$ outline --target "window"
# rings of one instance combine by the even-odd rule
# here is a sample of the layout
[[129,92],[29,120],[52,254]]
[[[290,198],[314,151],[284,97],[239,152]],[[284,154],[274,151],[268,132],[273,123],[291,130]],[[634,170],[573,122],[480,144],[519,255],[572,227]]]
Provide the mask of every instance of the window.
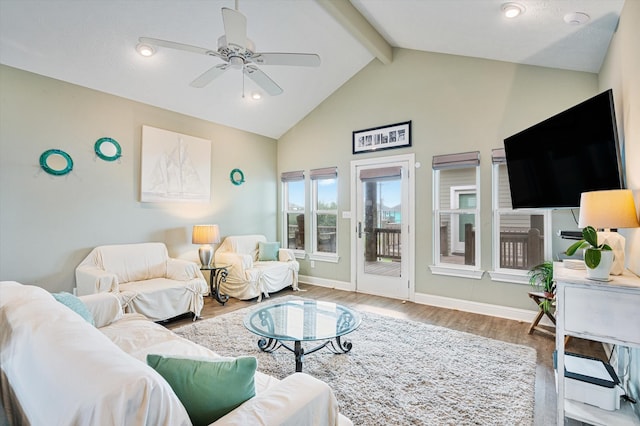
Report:
[[283,212],[283,235],[282,242],[284,247],[298,251],[304,252],[305,248],[305,228],[304,224],[305,212],[305,180],[303,171],[283,172],[281,176],[282,186]]
[[330,260],[337,259],[337,218],[338,214],[337,167],[335,167],[311,170],[310,177],[312,184],[312,216],[311,230],[313,249],[313,254],[312,258],[320,260]]
[[492,189],[493,229],[493,270],[490,274],[493,280],[528,283],[527,273],[530,268],[550,258],[551,247],[550,246],[551,218],[548,210],[532,209],[512,209],[509,183],[504,148],[492,150]]
[[433,165],[434,247],[434,265],[430,268],[434,274],[453,275],[480,279],[483,273],[480,269],[480,225],[479,214],[480,210],[479,173],[479,151],[465,153],[437,156],[433,157]]

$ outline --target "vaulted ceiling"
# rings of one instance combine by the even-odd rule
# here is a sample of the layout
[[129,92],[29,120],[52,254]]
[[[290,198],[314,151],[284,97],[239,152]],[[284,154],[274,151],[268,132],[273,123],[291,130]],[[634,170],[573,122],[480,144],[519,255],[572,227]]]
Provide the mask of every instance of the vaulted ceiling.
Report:
[[[500,12],[506,0],[244,0],[237,2],[231,0],[0,0],[0,63],[191,116],[274,138],[282,135],[372,60],[391,61],[394,47],[436,52],[595,73],[599,70],[616,27],[625,0],[516,0],[525,10],[518,18],[507,19]],[[139,36],[152,37],[217,50],[217,38],[224,34],[221,8],[237,8],[247,17],[247,34],[259,52],[289,52],[316,53],[322,58],[320,67],[260,66],[285,92],[271,97],[239,70],[231,69],[203,88],[194,88],[188,84],[209,68],[223,62],[216,57],[160,47],[152,57],[141,57],[136,50]],[[589,20],[580,25],[570,22],[576,12],[588,15]],[[261,100],[254,100],[251,94],[262,93]]]

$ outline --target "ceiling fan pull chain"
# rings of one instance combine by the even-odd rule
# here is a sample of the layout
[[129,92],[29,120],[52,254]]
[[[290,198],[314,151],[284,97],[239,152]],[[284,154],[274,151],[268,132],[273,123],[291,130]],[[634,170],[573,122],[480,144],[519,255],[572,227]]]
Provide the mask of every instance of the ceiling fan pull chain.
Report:
[[245,76],[244,69],[244,65],[243,63],[242,72],[242,96],[243,100],[245,96]]

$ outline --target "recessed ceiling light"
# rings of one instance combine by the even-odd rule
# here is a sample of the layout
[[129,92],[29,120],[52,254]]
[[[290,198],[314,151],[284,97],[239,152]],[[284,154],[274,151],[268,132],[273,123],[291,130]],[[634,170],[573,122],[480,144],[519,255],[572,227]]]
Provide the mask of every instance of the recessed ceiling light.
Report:
[[572,12],[574,13],[569,13],[565,14],[563,18],[566,23],[572,25],[580,25],[585,23],[589,21],[590,20],[590,16],[584,13],[578,12]]
[[254,100],[260,100],[262,97],[261,93],[259,92],[252,92],[251,97]]
[[506,18],[514,18],[520,15],[525,12],[525,7],[518,3],[510,2],[502,5],[502,12]]
[[137,52],[141,55],[145,57],[149,57],[151,56],[155,53],[155,49],[151,46],[143,43],[139,43],[136,47]]

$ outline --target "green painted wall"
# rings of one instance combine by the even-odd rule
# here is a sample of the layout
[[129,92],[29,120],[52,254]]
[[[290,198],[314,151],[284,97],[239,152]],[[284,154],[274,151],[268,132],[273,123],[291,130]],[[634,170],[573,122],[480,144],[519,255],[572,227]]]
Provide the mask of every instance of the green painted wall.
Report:
[[[481,154],[481,204],[482,266],[484,270],[491,270],[491,149],[501,147],[504,138],[594,95],[598,89],[597,75],[433,53],[395,49],[393,62],[388,65],[373,61],[326,100],[278,141],[278,172],[330,166],[337,166],[339,170],[339,195],[340,211],[350,210],[349,164],[351,160],[413,152],[423,167],[415,170],[416,182],[416,292],[526,309],[533,309],[527,296],[528,286],[494,282],[487,276],[478,280],[432,275],[427,265],[432,264],[432,181],[431,160],[434,155],[479,150]],[[353,130],[412,120],[412,147],[376,153],[352,155],[351,138]],[[339,217],[339,264],[315,262],[315,268],[310,268],[308,261],[302,261],[301,274],[345,282],[350,282],[350,220]],[[554,214],[554,230],[576,226],[568,210]],[[555,251],[564,250],[565,241],[555,240]]]
[[[4,66],[0,66],[0,280],[13,280],[41,286],[51,291],[73,290],[75,268],[91,249],[96,245],[156,241],[166,242],[171,256],[198,260],[197,247],[191,244],[191,226],[200,223],[218,223],[222,234],[260,233],[275,240],[277,207],[276,140],[241,131]],[[202,204],[151,204],[139,202],[142,124],[211,140],[212,144],[211,202]],[[67,176],[53,177],[41,171],[38,165],[39,154],[50,148],[64,149],[74,159],[74,170]],[[97,159],[93,151],[93,143],[102,136],[112,137],[122,145],[123,155],[120,162],[107,162]],[[240,187],[230,184],[229,173],[234,167],[244,170],[246,183]]]

